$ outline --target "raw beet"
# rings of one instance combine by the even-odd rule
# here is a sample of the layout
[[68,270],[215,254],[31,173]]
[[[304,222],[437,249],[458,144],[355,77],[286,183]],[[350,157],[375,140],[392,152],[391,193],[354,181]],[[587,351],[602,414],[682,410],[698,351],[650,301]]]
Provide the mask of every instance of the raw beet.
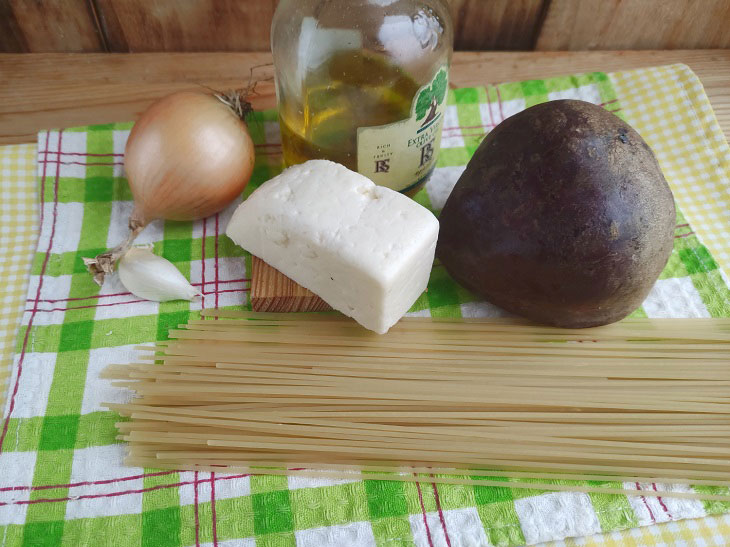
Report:
[[620,320],[640,306],[665,265],[672,249],[676,214],[673,197],[651,149],[630,125],[599,106],[576,100],[558,100],[534,106],[501,122],[482,142],[457,183],[441,214],[437,256],[457,282],[506,310],[551,325],[576,328],[600,325]]

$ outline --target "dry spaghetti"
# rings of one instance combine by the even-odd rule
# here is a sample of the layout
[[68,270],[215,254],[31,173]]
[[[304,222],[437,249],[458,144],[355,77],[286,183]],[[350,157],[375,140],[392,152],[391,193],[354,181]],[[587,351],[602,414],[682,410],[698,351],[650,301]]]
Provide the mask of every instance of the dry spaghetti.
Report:
[[424,472],[435,482],[554,490],[638,494],[628,483],[645,482],[702,485],[706,488],[679,492],[641,490],[640,494],[730,501],[730,319],[662,320],[634,319],[595,329],[561,330],[509,319],[455,321],[412,318],[402,320],[386,335],[376,335],[335,314],[269,314],[213,310],[169,333],[171,341],[140,349],[151,353],[138,363],[110,366],[105,373],[118,386],[133,389],[138,397],[128,404],[107,405],[132,420],[118,423],[120,438],[129,442],[128,464],[149,467],[352,478],[352,473],[365,473],[368,479],[415,481]]

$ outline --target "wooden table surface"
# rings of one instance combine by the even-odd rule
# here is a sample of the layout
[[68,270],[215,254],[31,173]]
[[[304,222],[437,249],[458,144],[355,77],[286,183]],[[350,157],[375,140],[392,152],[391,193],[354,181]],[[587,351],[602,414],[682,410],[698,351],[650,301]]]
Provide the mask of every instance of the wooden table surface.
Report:
[[[252,102],[256,109],[271,108],[275,101],[270,53],[173,53],[103,54],[0,54],[0,144],[34,142],[39,129],[133,120],[153,100],[172,91],[198,88],[202,85],[221,90],[246,86],[252,76],[259,81]],[[667,51],[567,52],[459,52],[454,54],[450,81],[456,88],[590,71],[611,71],[682,62],[690,66],[702,80],[726,136],[730,136],[730,50],[677,50]]]

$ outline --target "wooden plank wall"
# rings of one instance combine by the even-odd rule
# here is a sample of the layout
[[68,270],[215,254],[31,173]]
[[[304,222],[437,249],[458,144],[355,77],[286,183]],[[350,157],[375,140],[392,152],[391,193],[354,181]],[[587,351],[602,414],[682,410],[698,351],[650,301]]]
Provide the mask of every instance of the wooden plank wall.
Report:
[[730,48],[730,1],[726,0],[552,0],[536,41],[536,49],[545,50],[646,49],[691,49]]
[[[104,52],[189,51],[265,51],[269,49],[269,25],[278,0],[0,0],[0,52]],[[546,50],[730,48],[730,0],[449,0],[456,32],[456,50]]]

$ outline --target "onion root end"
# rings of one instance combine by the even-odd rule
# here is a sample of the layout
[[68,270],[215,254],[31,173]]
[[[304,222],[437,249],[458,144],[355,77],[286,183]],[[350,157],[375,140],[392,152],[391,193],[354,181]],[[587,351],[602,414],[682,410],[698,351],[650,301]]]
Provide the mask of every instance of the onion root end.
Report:
[[105,252],[100,254],[93,258],[83,257],[84,264],[89,272],[92,276],[97,285],[102,286],[106,275],[113,273],[116,265],[120,258],[126,253],[137,236],[145,227],[147,223],[140,219],[133,213],[129,221],[130,233],[124,242]]
[[253,110],[252,105],[246,99],[248,90],[234,90],[223,93],[216,93],[215,97],[220,101],[231,109],[241,120],[245,121],[247,117]]

